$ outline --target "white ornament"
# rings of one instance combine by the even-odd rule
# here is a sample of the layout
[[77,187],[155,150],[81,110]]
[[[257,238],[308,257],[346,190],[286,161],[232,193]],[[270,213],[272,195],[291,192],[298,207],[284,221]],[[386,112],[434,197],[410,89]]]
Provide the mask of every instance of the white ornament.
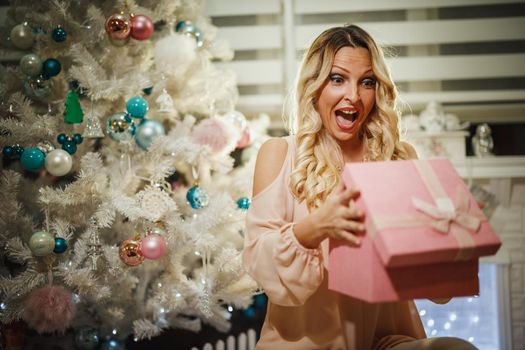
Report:
[[457,115],[449,113],[445,114],[445,124],[446,130],[462,130],[470,126],[470,122],[466,121],[466,122],[461,123]]
[[435,101],[431,101],[433,102],[429,102],[425,109],[420,113],[420,122],[426,131],[431,132],[439,132],[444,131],[445,127],[445,114],[441,104]]
[[228,112],[222,116],[223,120],[224,120],[234,127],[235,127],[237,131],[241,134],[245,129],[247,125],[247,121],[246,118],[243,113],[233,110],[229,112]]
[[87,256],[91,261],[91,269],[92,271],[96,271],[99,258],[102,256],[102,246],[99,238],[98,233],[94,227],[91,231],[91,232],[87,246],[88,246]]
[[158,221],[169,212],[172,211],[177,210],[177,206],[168,193],[156,187],[148,187],[136,194],[139,201],[141,207],[145,213],[147,219],[154,221]]
[[72,166],[72,160],[71,155],[67,152],[61,149],[55,149],[47,154],[45,161],[45,168],[51,175],[56,176],[62,176],[67,174],[71,170]]
[[85,138],[103,138],[104,136],[99,118],[95,115],[92,113],[90,113],[87,118],[86,121],[86,125],[84,131],[82,135]]
[[195,39],[182,34],[173,33],[157,41],[154,50],[154,56],[157,69],[167,73],[181,76],[185,73],[197,57],[196,51],[197,47]]
[[157,111],[163,113],[170,113],[174,112],[174,105],[172,97],[169,95],[166,89],[163,89],[162,93],[157,97],[156,101],[157,107]]

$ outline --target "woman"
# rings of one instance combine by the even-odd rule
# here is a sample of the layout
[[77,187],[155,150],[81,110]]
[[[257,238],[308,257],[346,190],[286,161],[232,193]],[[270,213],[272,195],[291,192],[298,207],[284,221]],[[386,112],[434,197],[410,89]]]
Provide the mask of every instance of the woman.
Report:
[[345,189],[340,180],[341,169],[345,162],[416,158],[416,153],[411,146],[399,140],[398,121],[395,105],[397,93],[381,50],[367,33],[359,27],[353,25],[326,30],[315,40],[305,55],[298,79],[296,95],[296,135],[267,141],[260,149],[256,164],[252,204],[248,213],[243,261],[248,272],[262,286],[269,298],[267,314],[257,349],[397,349],[474,349],[469,343],[453,338],[427,340],[416,309],[412,301],[378,304],[370,304],[327,290],[328,237],[343,239],[354,245],[360,245],[359,235],[364,233],[363,214],[352,203],[360,195],[357,189]]

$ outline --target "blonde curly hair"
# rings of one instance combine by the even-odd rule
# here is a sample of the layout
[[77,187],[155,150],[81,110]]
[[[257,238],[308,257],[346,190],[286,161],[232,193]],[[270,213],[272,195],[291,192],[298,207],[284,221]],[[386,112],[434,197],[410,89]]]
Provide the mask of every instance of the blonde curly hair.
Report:
[[295,93],[295,107],[288,126],[291,134],[295,134],[297,147],[294,171],[291,175],[290,184],[291,191],[299,201],[305,200],[308,209],[319,207],[338,183],[344,162],[340,146],[323,126],[321,118],[316,109],[316,100],[324,83],[329,76],[336,52],[343,47],[366,48],[370,53],[373,72],[376,78],[376,100],[373,108],[363,125],[359,135],[363,142],[368,160],[408,159],[408,155],[401,142],[398,127],[398,114],[396,110],[397,89],[394,84],[382,50],[368,33],[356,25],[343,26],[326,30],[316,38],[304,56],[298,78]]

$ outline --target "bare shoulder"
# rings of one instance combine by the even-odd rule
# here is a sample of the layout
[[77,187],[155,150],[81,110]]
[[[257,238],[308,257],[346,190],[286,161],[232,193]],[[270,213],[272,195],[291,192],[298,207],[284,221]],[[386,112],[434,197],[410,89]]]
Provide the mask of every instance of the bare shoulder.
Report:
[[407,153],[409,157],[409,159],[418,159],[418,156],[416,151],[413,146],[409,143],[405,141],[402,141],[401,144],[404,149]]
[[253,188],[253,197],[259,193],[272,183],[279,174],[286,157],[288,149],[288,142],[283,138],[272,138],[263,143],[258,153],[255,168]]

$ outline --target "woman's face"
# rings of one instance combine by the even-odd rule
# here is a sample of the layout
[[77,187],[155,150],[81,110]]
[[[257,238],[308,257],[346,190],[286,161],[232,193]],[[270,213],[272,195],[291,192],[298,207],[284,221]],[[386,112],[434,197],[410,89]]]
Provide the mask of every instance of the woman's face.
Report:
[[337,50],[329,76],[320,90],[317,100],[316,108],[321,117],[323,125],[334,138],[338,141],[341,146],[351,144],[358,140],[359,131],[375,103],[375,92],[376,80],[372,70],[371,58],[368,50],[360,47],[356,48],[347,46]]

